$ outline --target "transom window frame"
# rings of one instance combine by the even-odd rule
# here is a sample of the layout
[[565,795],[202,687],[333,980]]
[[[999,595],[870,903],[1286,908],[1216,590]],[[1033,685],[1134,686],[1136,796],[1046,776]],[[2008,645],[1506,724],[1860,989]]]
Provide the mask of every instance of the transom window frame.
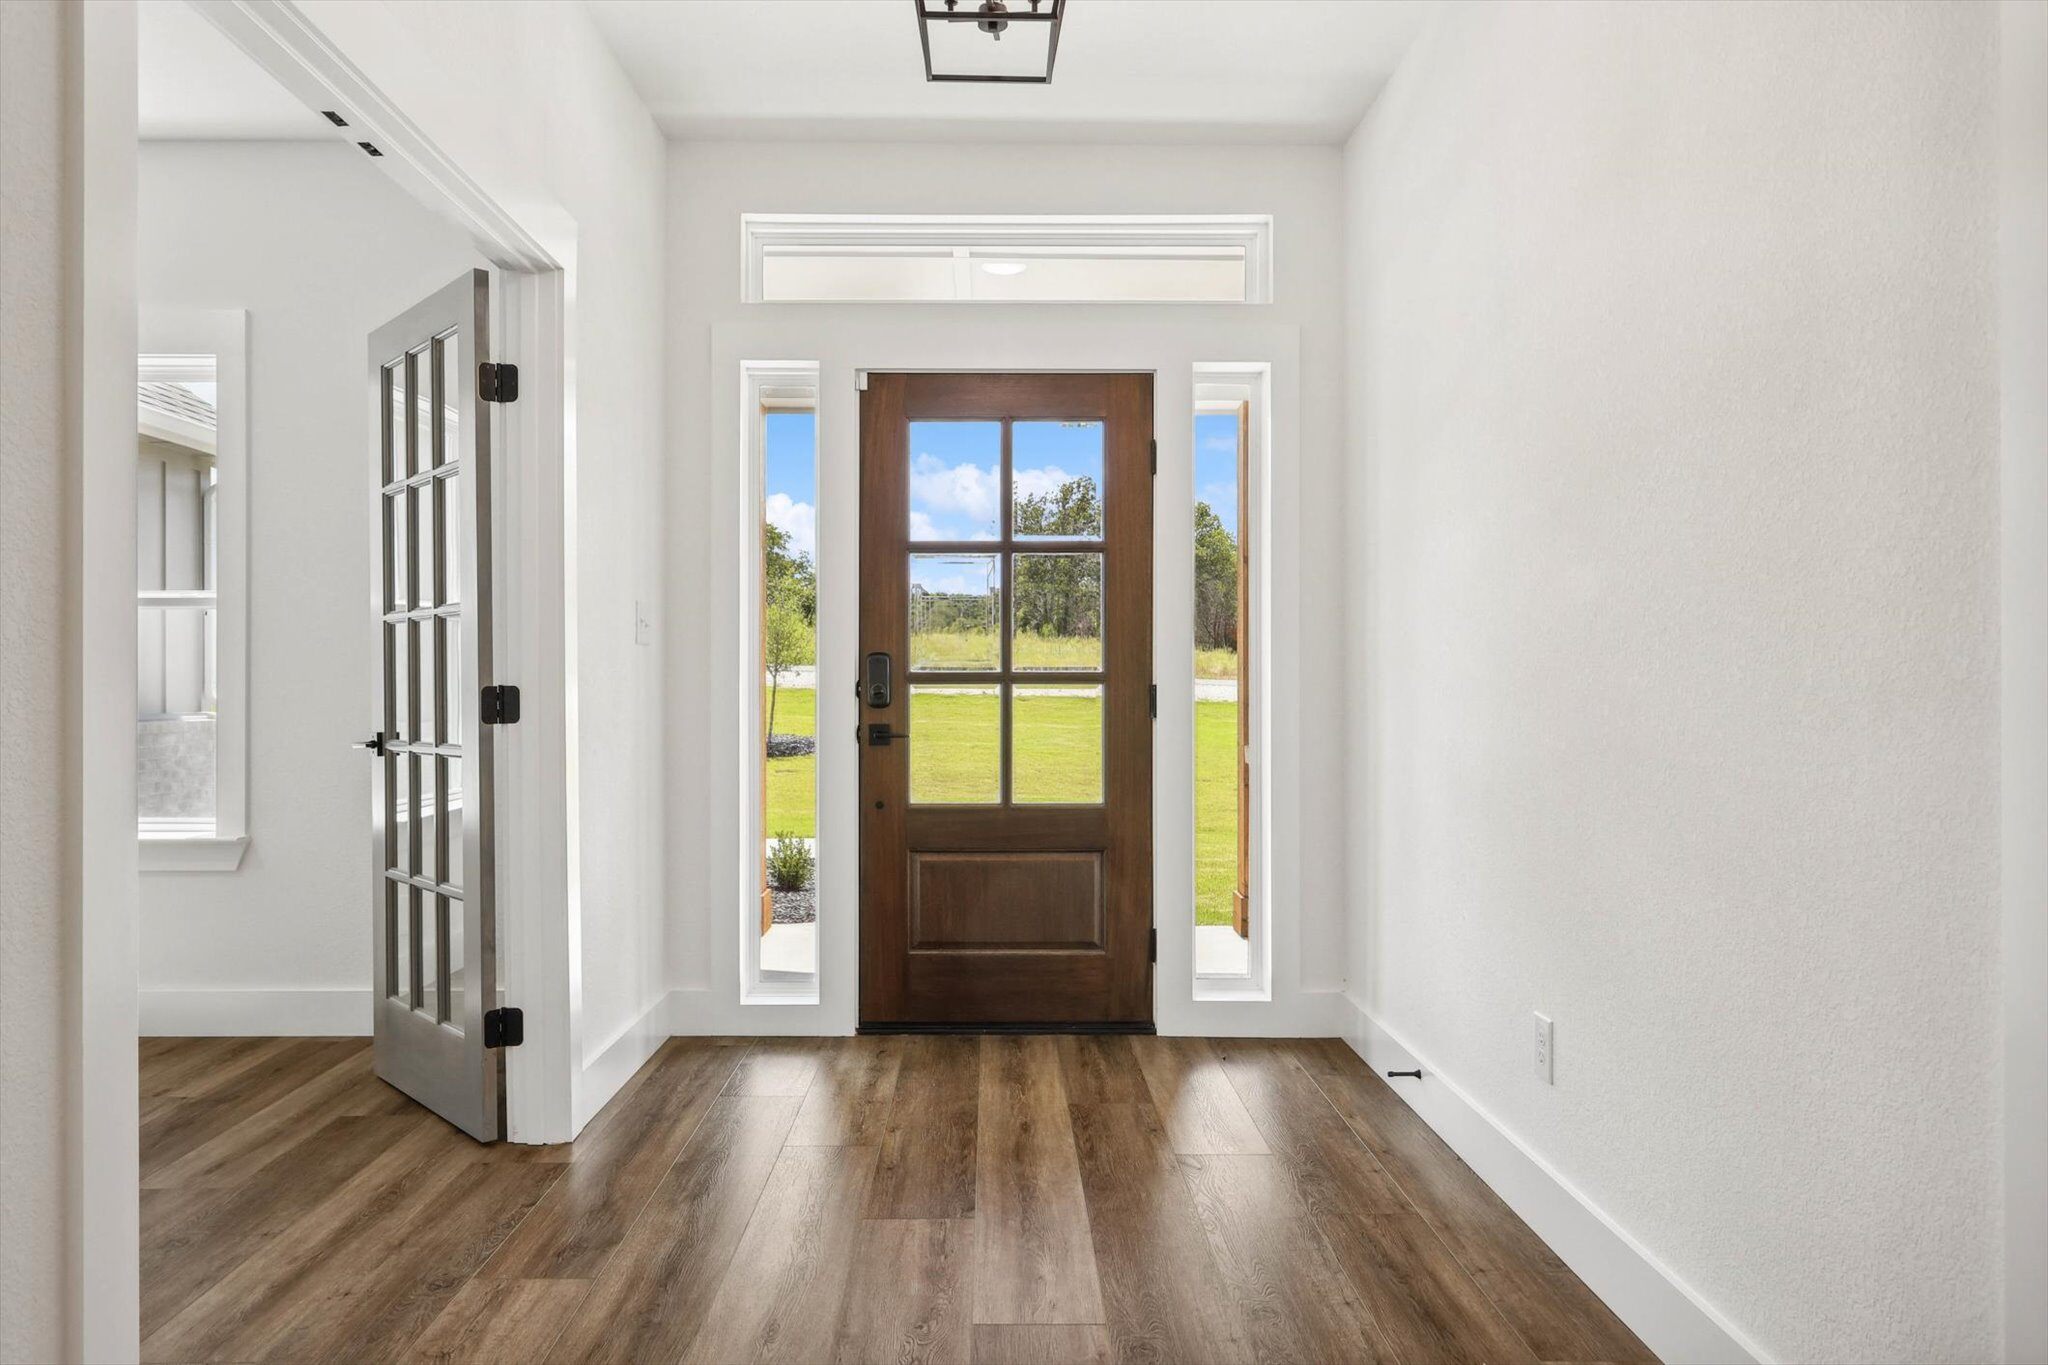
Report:
[[[1245,291],[1241,300],[1120,300],[1153,307],[1183,302],[1211,306],[1264,305],[1273,302],[1273,216],[1269,214],[1068,215],[931,215],[742,213],[742,301],[804,303],[824,300],[769,300],[765,291],[768,258],[813,255],[952,256],[958,273],[989,257],[1120,258],[1142,261],[1198,260],[1242,253]],[[873,299],[862,303],[965,303],[1017,305],[1018,300],[981,299],[961,287],[951,299]],[[1069,304],[1091,300],[1063,299],[1044,303]]]
[[145,873],[218,873],[238,870],[248,845],[248,653],[247,649],[248,487],[249,477],[247,355],[248,316],[244,310],[144,308],[138,313],[138,380],[174,381],[188,377],[192,358],[211,356],[216,395],[215,462],[217,486],[212,499],[215,546],[214,600],[215,818],[211,835],[145,833],[138,824],[138,868]]

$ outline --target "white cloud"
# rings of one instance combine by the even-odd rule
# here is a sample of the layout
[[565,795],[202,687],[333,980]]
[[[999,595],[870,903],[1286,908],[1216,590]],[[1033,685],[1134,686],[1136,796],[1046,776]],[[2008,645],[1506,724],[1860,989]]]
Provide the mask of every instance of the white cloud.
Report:
[[1055,466],[1015,470],[1015,478],[1019,497],[1045,497],[1055,492],[1075,476]]
[[942,538],[936,525],[926,513],[913,509],[910,514],[910,537],[914,540],[936,540]]
[[960,517],[970,529],[961,536],[993,536],[997,518],[998,498],[997,471],[971,463],[949,465],[936,456],[921,452],[913,457],[911,471],[912,504],[925,513]]
[[801,555],[815,559],[815,510],[812,504],[794,501],[786,493],[769,494],[765,502],[766,521],[782,531],[789,537],[789,552],[794,555]]
[[1231,434],[1213,434],[1203,437],[1199,444],[1202,451],[1215,454],[1236,454],[1239,448],[1239,441],[1235,432]]

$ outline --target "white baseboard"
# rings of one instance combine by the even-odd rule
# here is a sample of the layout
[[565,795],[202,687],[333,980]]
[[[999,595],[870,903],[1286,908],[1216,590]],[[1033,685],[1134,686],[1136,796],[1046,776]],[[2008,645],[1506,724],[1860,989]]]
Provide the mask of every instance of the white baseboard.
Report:
[[231,990],[146,989],[139,992],[139,1032],[141,1036],[368,1036],[372,1029],[372,989],[354,988],[281,990]]
[[1422,1068],[1424,1079],[1393,1081],[1395,1091],[1663,1361],[1684,1365],[1699,1362],[1766,1362],[1769,1358],[1734,1324],[1665,1266],[1644,1246],[1414,1050],[1352,1000],[1346,1000],[1352,1016],[1345,1041],[1377,1071]]
[[579,1133],[654,1054],[672,1031],[668,1024],[670,992],[663,995],[599,1049],[595,1057],[584,1064],[573,1088],[573,1131]]

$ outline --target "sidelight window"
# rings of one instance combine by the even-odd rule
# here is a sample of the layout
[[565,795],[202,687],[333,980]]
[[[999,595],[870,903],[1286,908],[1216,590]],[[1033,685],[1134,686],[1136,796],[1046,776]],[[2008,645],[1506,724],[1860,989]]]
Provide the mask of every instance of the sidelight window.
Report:
[[1197,975],[1235,977],[1248,974],[1251,918],[1252,783],[1251,609],[1250,499],[1251,403],[1231,384],[1205,384],[1194,419],[1195,744],[1195,929]]
[[760,781],[760,856],[755,897],[759,980],[800,983],[816,971],[817,887],[817,580],[816,576],[817,484],[816,372],[806,371],[749,371],[759,478],[756,511],[761,550],[758,563],[760,727],[754,738]]

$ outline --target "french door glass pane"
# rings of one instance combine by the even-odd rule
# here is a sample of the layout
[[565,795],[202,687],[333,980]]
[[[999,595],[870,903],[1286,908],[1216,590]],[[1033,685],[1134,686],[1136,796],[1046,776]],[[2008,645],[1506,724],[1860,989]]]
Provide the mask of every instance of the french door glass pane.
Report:
[[437,1017],[439,987],[438,960],[439,942],[437,904],[439,897],[417,889],[413,893],[415,910],[420,922],[420,972],[421,988],[413,1002],[413,1008]]
[[1103,691],[1100,685],[1025,685],[1012,688],[1011,787],[1013,804],[1099,804],[1103,799]]
[[913,541],[977,541],[998,539],[1002,426],[1000,422],[972,421],[914,421],[909,424],[909,539]]
[[386,526],[387,561],[385,567],[385,603],[387,611],[405,609],[408,594],[407,573],[407,495],[402,491],[383,500]]
[[447,775],[446,801],[447,859],[440,880],[459,889],[467,886],[465,865],[464,826],[466,808],[463,781],[463,760],[457,756],[444,759]]
[[995,686],[911,687],[909,732],[910,800],[913,804],[994,804],[1000,801],[1001,708],[999,691]]
[[1001,586],[998,555],[947,555],[910,554],[910,669],[917,670],[992,671],[1000,669]]
[[409,918],[410,890],[402,884],[386,879],[385,884],[386,927],[387,995],[403,999],[408,996],[410,979],[410,935]]
[[1012,667],[1019,670],[1067,670],[1098,671],[1104,666],[1102,637],[1104,557],[1101,553],[1018,554],[1014,558]]
[[435,351],[440,373],[439,413],[443,428],[443,440],[433,464],[438,466],[457,459],[461,434],[458,398],[458,378],[461,373],[461,339],[459,333],[450,333],[436,342]]
[[1103,536],[1103,424],[1099,421],[1016,421],[1012,427],[1012,457],[1013,535],[1018,539],[1063,537],[1095,539]]
[[466,513],[464,502],[465,486],[460,470],[445,475],[440,481],[444,494],[444,517],[441,530],[441,545],[443,560],[443,603],[457,603],[462,600],[462,530]]

